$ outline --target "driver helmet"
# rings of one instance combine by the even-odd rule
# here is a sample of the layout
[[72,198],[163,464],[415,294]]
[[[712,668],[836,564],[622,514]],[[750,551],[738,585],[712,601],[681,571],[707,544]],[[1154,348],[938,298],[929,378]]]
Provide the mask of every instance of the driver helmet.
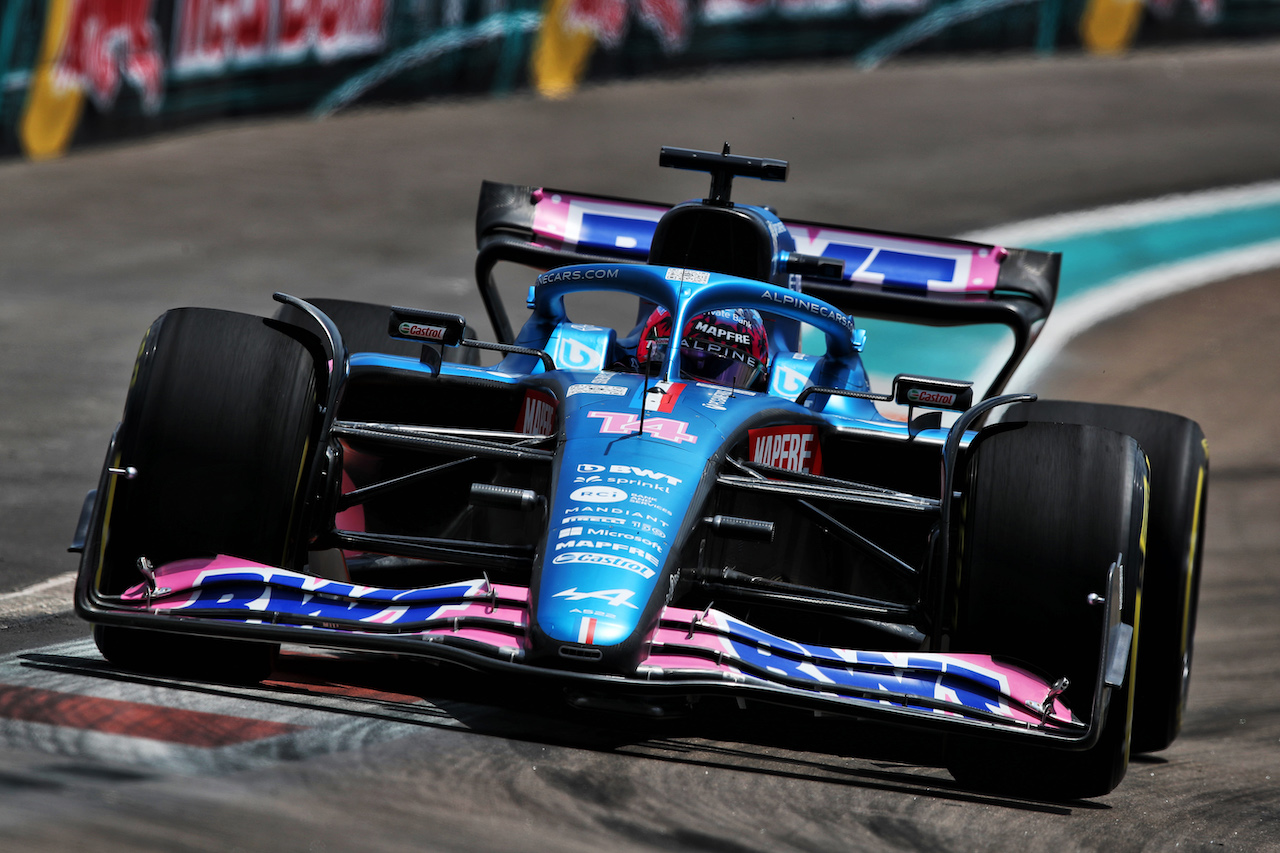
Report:
[[[754,309],[720,309],[699,315],[687,321],[680,343],[681,376],[738,388],[751,389],[766,374],[768,362],[767,332],[760,314]],[[653,372],[665,361],[671,335],[672,317],[665,308],[657,307],[645,323],[637,348],[637,361],[642,372]]]

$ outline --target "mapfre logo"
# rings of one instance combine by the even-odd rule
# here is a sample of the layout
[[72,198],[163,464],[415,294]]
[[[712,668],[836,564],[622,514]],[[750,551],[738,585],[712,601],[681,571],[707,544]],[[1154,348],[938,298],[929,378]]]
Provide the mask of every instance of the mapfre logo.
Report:
[[750,461],[794,472],[816,474],[822,474],[821,449],[816,426],[783,426],[749,430]]
[[525,396],[516,425],[516,431],[530,435],[551,435],[554,430],[554,420],[556,405],[555,399],[549,394],[538,390],[528,389]]

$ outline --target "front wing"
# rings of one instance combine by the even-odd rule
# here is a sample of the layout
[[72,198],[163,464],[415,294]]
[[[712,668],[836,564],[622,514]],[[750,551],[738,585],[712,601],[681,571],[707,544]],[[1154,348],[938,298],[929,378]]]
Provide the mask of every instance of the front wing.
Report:
[[[529,666],[525,661],[529,589],[475,580],[407,590],[361,586],[222,556],[211,559],[182,560],[156,568],[155,578],[111,599],[92,593],[84,582],[77,591],[77,609],[91,622],[375,652],[391,652],[449,661],[486,672],[542,676],[597,689],[689,696],[722,694],[837,714],[915,725],[985,730],[986,734],[1049,740],[1064,748],[1087,748],[1095,733],[1057,698],[1058,691],[1045,679],[1012,663],[979,654],[868,651],[809,645],[778,637],[711,607],[703,612],[667,606],[651,636],[648,655],[631,677]],[[593,619],[583,619],[583,631],[591,630]]]

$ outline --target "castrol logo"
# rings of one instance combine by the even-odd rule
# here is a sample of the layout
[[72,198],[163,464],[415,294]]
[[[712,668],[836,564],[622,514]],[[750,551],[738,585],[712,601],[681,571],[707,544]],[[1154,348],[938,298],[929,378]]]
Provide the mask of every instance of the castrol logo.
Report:
[[923,389],[912,388],[907,391],[907,400],[912,403],[945,406],[953,406],[957,398],[956,394]]
[[402,322],[397,329],[402,336],[431,341],[443,340],[446,330],[440,327],[409,322]]

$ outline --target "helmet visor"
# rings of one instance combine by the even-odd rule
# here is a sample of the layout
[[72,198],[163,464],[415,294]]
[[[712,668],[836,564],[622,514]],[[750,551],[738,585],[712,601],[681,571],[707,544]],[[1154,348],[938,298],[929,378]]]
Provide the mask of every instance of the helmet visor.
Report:
[[749,388],[761,374],[764,365],[759,359],[736,350],[726,349],[716,352],[699,349],[686,345],[681,348],[680,369],[681,375],[685,377],[737,388]]

